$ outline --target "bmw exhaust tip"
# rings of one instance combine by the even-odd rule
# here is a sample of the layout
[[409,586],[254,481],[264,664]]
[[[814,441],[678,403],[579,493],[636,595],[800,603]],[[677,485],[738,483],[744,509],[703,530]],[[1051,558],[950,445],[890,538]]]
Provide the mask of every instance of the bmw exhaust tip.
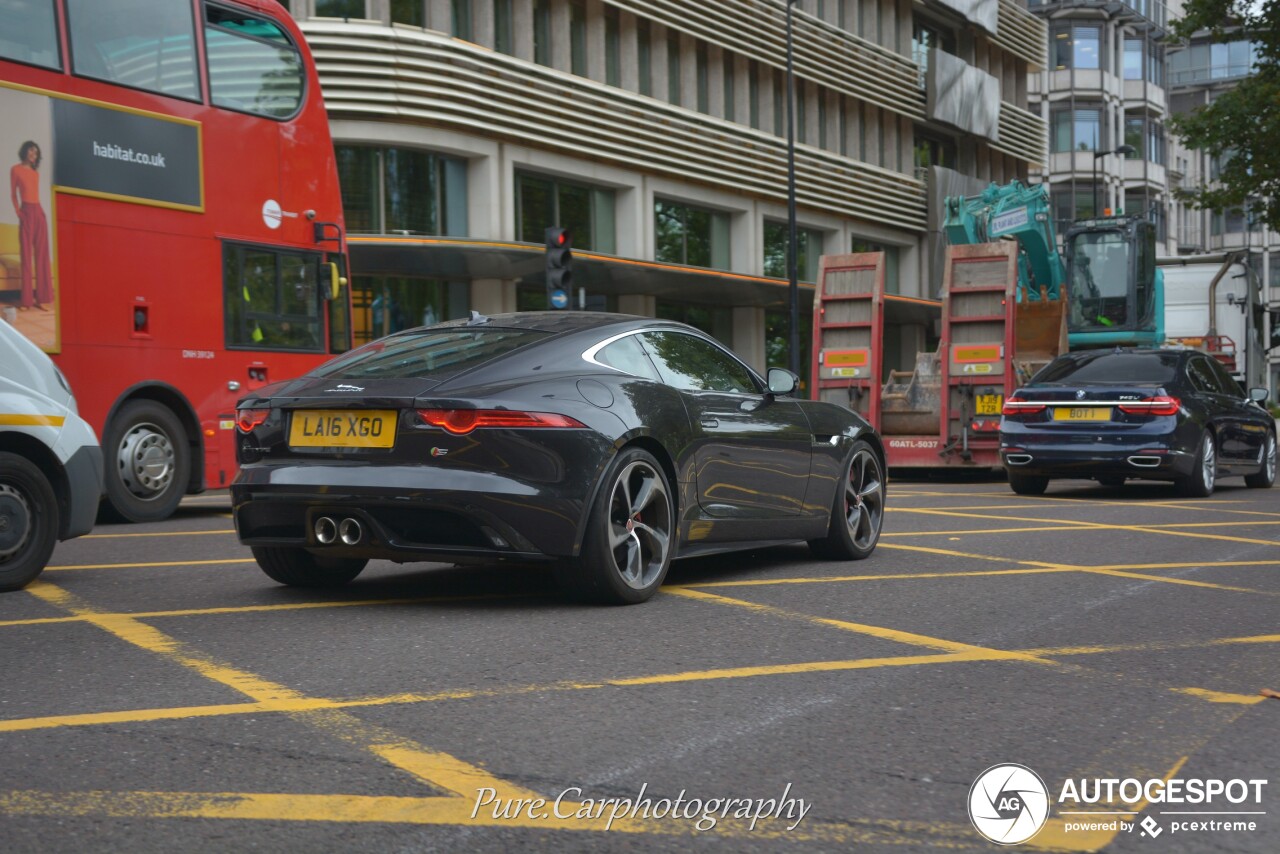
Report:
[[338,535],[338,526],[334,519],[327,517],[319,517],[314,524],[314,534],[317,541],[323,545],[328,545],[334,543]]
[[355,518],[346,518],[338,525],[338,535],[344,545],[353,546],[359,543],[363,537],[363,527]]
[[1145,468],[1155,468],[1159,466],[1162,459],[1158,456],[1134,455],[1128,457],[1127,460],[1133,466]]

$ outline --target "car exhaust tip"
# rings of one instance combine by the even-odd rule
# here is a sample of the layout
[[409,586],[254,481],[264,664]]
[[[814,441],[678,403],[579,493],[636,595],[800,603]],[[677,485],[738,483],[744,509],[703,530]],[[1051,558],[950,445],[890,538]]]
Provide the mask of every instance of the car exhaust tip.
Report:
[[338,533],[338,528],[335,520],[329,517],[319,517],[314,524],[314,534],[317,541],[323,545],[328,545],[333,543],[337,539]]
[[355,518],[346,518],[338,525],[338,535],[344,545],[353,546],[359,543],[363,537],[363,527]]
[[1004,457],[1007,464],[1017,466],[1025,465],[1031,462],[1034,458],[1029,454],[1018,453],[1014,454],[1008,454]]
[[1161,457],[1157,456],[1134,455],[1128,457],[1127,460],[1133,466],[1144,468],[1153,468],[1158,467],[1161,463]]

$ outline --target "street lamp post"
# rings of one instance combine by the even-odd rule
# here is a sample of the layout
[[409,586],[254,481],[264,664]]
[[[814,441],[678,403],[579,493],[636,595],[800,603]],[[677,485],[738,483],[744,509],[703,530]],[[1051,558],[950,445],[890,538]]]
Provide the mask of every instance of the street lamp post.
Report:
[[1124,156],[1131,154],[1136,153],[1136,148],[1128,144],[1123,144],[1113,150],[1100,152],[1096,151],[1093,154],[1093,217],[1099,217],[1098,200],[1098,160],[1110,154],[1118,154]]
[[799,330],[799,301],[797,260],[798,248],[796,205],[795,140],[793,68],[792,10],[795,0],[787,0],[786,11],[786,57],[787,151],[788,227],[788,237],[789,325],[789,369],[796,375],[800,375]]

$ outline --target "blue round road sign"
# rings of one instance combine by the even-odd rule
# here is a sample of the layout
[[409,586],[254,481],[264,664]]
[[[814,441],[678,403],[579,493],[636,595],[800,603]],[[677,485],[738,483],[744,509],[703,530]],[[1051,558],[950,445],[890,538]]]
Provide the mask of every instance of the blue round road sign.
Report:
[[556,309],[563,309],[567,307],[569,302],[567,294],[563,290],[557,289],[551,292],[550,299],[551,306]]

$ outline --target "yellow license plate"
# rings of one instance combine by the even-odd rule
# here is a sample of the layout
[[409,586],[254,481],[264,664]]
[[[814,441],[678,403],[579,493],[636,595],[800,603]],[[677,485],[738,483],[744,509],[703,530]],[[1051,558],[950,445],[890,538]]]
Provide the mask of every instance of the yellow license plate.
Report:
[[291,447],[390,448],[394,445],[397,412],[391,411],[298,410],[292,414],[289,442]]
[[980,394],[976,396],[975,405],[977,415],[1000,415],[1003,402],[1003,395]]
[[1107,407],[1054,407],[1054,421],[1111,421],[1111,408]]

